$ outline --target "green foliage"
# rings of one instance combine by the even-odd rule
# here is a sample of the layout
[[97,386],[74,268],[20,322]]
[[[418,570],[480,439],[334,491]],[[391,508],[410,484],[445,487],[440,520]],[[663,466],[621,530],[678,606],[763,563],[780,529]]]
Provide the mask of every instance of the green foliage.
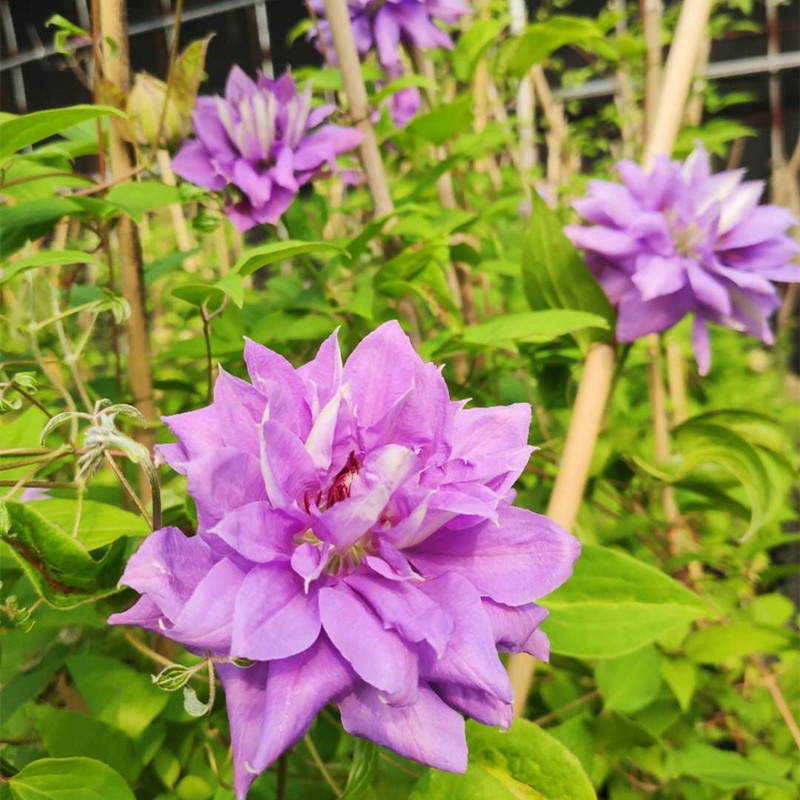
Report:
[[21,116],[9,116],[0,122],[0,165],[16,153],[38,142],[61,133],[65,129],[84,121],[106,116],[123,116],[121,112],[111,106],[78,106],[50,109]]
[[[243,378],[242,337],[265,343],[300,365],[336,327],[345,352],[384,320],[399,317],[425,357],[441,363],[453,397],[479,406],[526,402],[534,407],[530,443],[541,447],[516,486],[518,504],[541,513],[546,509],[589,344],[612,339],[615,313],[563,230],[588,178],[607,178],[618,156],[636,158],[641,148],[645,45],[635,3],[620,29],[609,11],[592,19],[548,13],[569,10],[569,2],[550,3],[519,37],[509,35],[506,0],[494,0],[464,22],[451,52],[431,52],[434,79],[413,73],[388,81],[371,55],[362,66],[396,210],[375,220],[367,187],[318,181],[289,207],[279,232],[265,225],[242,240],[223,215],[223,198],[191,184],[166,185],[149,144],[137,152],[138,175],[108,186],[75,168],[75,159],[105,150],[109,118],[123,115],[109,106],[82,106],[0,117],[0,620],[4,639],[0,660],[0,799],[18,800],[234,800],[229,727],[221,698],[210,704],[207,654],[191,654],[158,636],[106,626],[108,615],[131,605],[133,592],[116,587],[125,561],[150,529],[152,510],[138,466],[149,464],[142,441],[133,439],[125,320],[132,307],[120,294],[118,222],[126,214],[139,225],[155,400],[162,415],[203,406],[218,365]],[[470,762],[465,776],[430,770],[344,732],[336,714],[326,709],[288,755],[254,781],[248,800],[333,800],[337,791],[354,800],[653,798],[657,800],[793,800],[800,777],[795,745],[773,696],[775,687],[794,718],[800,715],[797,609],[784,593],[784,578],[799,574],[795,558],[779,563],[778,554],[798,545],[791,491],[797,480],[798,389],[786,376],[787,338],[770,351],[732,331],[712,330],[713,371],[702,379],[687,365],[687,417],[670,429],[670,457],[655,460],[645,345],[617,348],[614,387],[575,529],[584,549],[570,581],[544,599],[551,663],[539,663],[525,713],[507,733],[468,723]],[[538,166],[523,170],[516,106],[519,80],[538,64],[555,90],[622,72],[632,93],[599,105],[565,100],[563,132],[539,111],[533,137]],[[673,152],[684,156],[698,139],[719,156],[752,131],[734,116],[745,95],[694,84],[713,119],[683,130]],[[198,521],[183,478],[165,467],[160,470],[163,523],[194,533]],[[186,124],[209,39],[191,43],[177,62],[170,96]],[[427,105],[403,130],[395,129],[384,104],[397,90],[421,88]],[[711,32],[747,30],[752,3],[738,0],[716,7]],[[302,68],[320,102],[343,86],[339,70]],[[64,53],[84,31],[64,18],[51,19]],[[684,356],[690,352],[690,329],[681,323],[664,338]],[[111,407],[116,418],[93,449],[84,440]],[[662,39],[668,45],[679,5],[667,5]],[[175,205],[185,214],[188,243],[176,236]],[[148,430],[161,443],[173,437],[153,419]],[[665,487],[672,491],[678,518],[668,515]],[[530,195],[530,222],[520,213]],[[24,488],[47,491],[29,499]]]
[[409,800],[448,800],[453,797],[468,800],[491,797],[499,800],[511,800],[515,798],[528,798],[532,800],[592,800],[597,796],[578,759],[562,744],[537,726],[525,720],[517,720],[508,732],[501,732],[468,722],[468,742],[470,749],[470,765],[465,775],[429,770],[414,788]]
[[96,800],[101,797],[105,800],[135,800],[135,797],[124,778],[110,767],[100,761],[90,758],[50,758],[39,760],[30,764],[8,780],[11,796],[15,800]]
[[17,502],[4,503],[8,516],[8,527],[0,531],[0,537],[7,552],[14,557],[33,583],[42,598],[55,607],[66,608],[113,594],[118,590],[116,585],[123,568],[124,543],[112,548],[99,559],[95,559],[81,543],[28,506]]
[[552,613],[544,624],[554,652],[582,658],[611,658],[638,650],[676,627],[685,625],[703,615],[703,605],[694,594],[658,569],[620,552],[601,547],[584,545],[572,578],[542,602]]
[[547,206],[538,194],[533,192],[531,221],[524,239],[522,257],[522,271],[525,293],[532,309],[568,309],[596,314],[606,320],[606,326],[597,326],[595,331],[582,333],[577,339],[582,343],[608,339],[614,324],[613,310],[603,292],[584,264],[583,259],[564,233],[561,221]]

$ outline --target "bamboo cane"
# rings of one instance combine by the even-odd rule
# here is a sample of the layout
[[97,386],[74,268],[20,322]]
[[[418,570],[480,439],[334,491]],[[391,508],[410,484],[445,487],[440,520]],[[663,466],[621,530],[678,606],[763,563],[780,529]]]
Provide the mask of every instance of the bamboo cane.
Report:
[[[141,250],[137,229],[131,217],[123,213],[117,227],[119,250],[119,274],[123,296],[130,306],[131,313],[126,325],[128,344],[128,374],[134,402],[148,422],[156,420],[158,416],[153,394],[142,271]],[[103,38],[104,58],[104,77],[119,90],[126,92],[130,87],[130,72],[126,9],[124,0],[100,0],[100,30]],[[130,174],[135,167],[130,149],[122,135],[121,120],[112,119],[109,132],[109,148],[112,174],[116,177]],[[151,428],[137,431],[137,439],[151,451],[155,443],[155,433]],[[149,483],[142,479],[140,489],[144,501],[148,501]]]
[[[570,422],[560,466],[547,512],[549,516],[568,530],[572,528],[579,508],[610,388],[614,362],[613,345],[599,342],[589,350]],[[668,58],[651,133],[646,144],[643,160],[646,169],[651,168],[655,154],[670,154],[675,142],[693,74],[695,60],[705,31],[713,0],[693,0],[683,4],[678,25]],[[509,676],[514,690],[514,711],[517,716],[523,712],[534,673],[535,661],[525,654],[511,655],[508,665]]]
[[382,217],[392,213],[394,208],[376,136],[370,120],[368,98],[362,75],[346,0],[324,0],[325,11],[343,82],[344,93],[347,99],[351,116],[364,136],[359,147],[359,153],[366,176],[369,189],[372,199],[375,216]]
[[[394,207],[376,135],[370,119],[368,98],[362,74],[346,0],[324,0],[325,11],[343,83],[344,92],[352,119],[364,135],[359,148],[359,154],[366,177],[373,205],[373,215],[378,218],[393,214]],[[413,300],[407,295],[399,301],[399,308],[411,327],[409,334],[413,343],[418,346],[420,339],[419,326]]]

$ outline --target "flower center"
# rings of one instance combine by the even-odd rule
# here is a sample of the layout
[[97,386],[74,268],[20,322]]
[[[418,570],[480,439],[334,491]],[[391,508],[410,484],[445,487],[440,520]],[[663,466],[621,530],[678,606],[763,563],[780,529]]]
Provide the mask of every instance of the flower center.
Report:
[[[328,546],[309,529],[295,538],[297,544],[310,544],[321,551],[325,560],[324,571],[330,575],[336,575],[343,571],[348,571],[358,566],[365,556],[373,551],[369,533],[344,551],[338,552]],[[303,498],[303,503],[307,514],[312,504],[316,505],[321,511],[325,511],[337,503],[351,497],[351,485],[360,468],[355,452],[351,450],[345,464],[335,476],[325,496],[323,503],[323,492],[306,492]]]
[[706,234],[697,224],[692,223],[683,227],[677,225],[672,227],[672,232],[676,247],[681,254],[685,256],[690,256],[694,255],[696,247],[704,238]]
[[308,513],[312,503],[324,511],[340,501],[350,497],[352,481],[359,471],[359,465],[354,451],[351,451],[343,468],[334,476],[333,481],[327,493],[324,504],[322,504],[322,492],[306,491],[303,498],[304,509]]
[[351,451],[344,467],[337,473],[329,490],[327,496],[326,508],[330,507],[336,503],[342,500],[350,497],[351,485],[354,478],[358,472],[359,466],[354,451]]

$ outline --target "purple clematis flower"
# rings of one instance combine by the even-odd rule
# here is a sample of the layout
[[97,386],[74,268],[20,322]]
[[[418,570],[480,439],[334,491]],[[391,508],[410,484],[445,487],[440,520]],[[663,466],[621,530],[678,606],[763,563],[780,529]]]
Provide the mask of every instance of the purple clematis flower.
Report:
[[188,538],[175,527],[154,532],[130,560],[121,582],[143,595],[131,609],[109,619],[112,624],[136,625],[164,634],[196,652],[253,660],[247,669],[228,662],[219,666],[230,718],[237,798],[243,799],[252,780],[307,731],[317,713],[328,703],[337,703],[345,729],[428,765],[463,772],[468,764],[463,713],[489,725],[510,725],[512,692],[496,648],[548,658],[548,642],[539,627],[547,612],[535,602],[567,580],[579,551],[578,542],[548,518],[511,505],[513,485],[533,451],[526,443],[531,413],[528,405],[468,409],[452,400],[438,368],[421,360],[397,323],[391,321],[364,338],[343,366],[335,333],[323,344],[313,361],[297,369],[275,352],[248,340],[244,356],[252,384],[220,372],[211,406],[165,419],[180,441],[160,448],[165,461],[185,476],[198,513],[198,535]]
[[356,147],[363,136],[357,129],[322,124],[335,108],[331,104],[312,108],[310,86],[299,94],[292,77],[288,72],[275,80],[261,76],[254,82],[238,66],[234,66],[227,79],[225,97],[199,97],[193,113],[193,128],[196,138],[185,143],[172,161],[173,170],[183,178],[205,188],[226,193],[226,212],[235,226],[242,231],[259,224],[276,224],[302,185],[321,175],[326,167],[332,172],[337,171],[336,157]]
[[[401,46],[414,47],[422,50],[440,48],[453,49],[453,42],[449,35],[439,27],[438,22],[451,25],[472,9],[458,0],[347,0],[356,47],[362,59],[374,49],[377,53],[379,63],[391,80],[401,78],[405,71],[401,54]],[[416,114],[420,104],[420,95],[417,87],[408,87],[392,96],[390,108],[393,120],[398,127],[402,127]],[[330,58],[334,57],[333,45],[325,13],[324,0],[310,0],[310,6],[318,17],[318,29],[311,31],[311,38],[320,37],[324,43],[324,49]]]
[[699,145],[684,163],[659,156],[650,174],[628,160],[616,165],[623,182],[590,181],[588,195],[573,205],[591,227],[569,226],[565,229],[574,244],[586,252],[586,261],[618,312],[616,338],[623,343],[670,328],[689,313],[693,313],[693,347],[701,375],[707,373],[710,363],[708,321],[746,332],[769,344],[774,340],[768,319],[781,303],[773,282],[800,282],[800,265],[790,263],[800,248],[785,232],[797,221],[787,209],[773,205],[758,206],[763,187],[762,182],[742,181],[743,169],[712,175],[707,151]]

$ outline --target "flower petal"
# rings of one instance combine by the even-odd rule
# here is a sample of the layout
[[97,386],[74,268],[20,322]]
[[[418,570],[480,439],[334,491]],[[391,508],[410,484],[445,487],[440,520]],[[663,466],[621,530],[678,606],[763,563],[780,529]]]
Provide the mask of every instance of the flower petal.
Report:
[[255,502],[246,504],[234,509],[227,514],[208,531],[207,540],[213,548],[213,537],[217,537],[241,556],[251,562],[263,563],[290,558],[294,545],[293,536],[303,530],[305,526],[302,519],[294,517],[280,509],[276,509],[266,502]]
[[521,605],[532,602],[557,588],[571,575],[573,563],[579,554],[580,547],[577,541],[548,517],[515,507],[507,506],[500,509],[499,526],[483,523],[468,529],[455,531],[443,529],[405,553],[423,576],[435,577],[452,572],[463,576],[473,585],[480,595],[508,605]]
[[347,584],[359,594],[375,611],[385,627],[396,630],[408,642],[419,642],[426,641],[440,657],[453,632],[454,624],[453,620],[440,603],[429,597],[419,584],[407,581],[386,580],[376,575],[362,574],[354,574],[345,579]]
[[362,685],[338,703],[343,727],[348,733],[370,739],[404,756],[439,769],[455,772],[465,772],[467,764],[467,750],[464,721],[460,714],[445,703],[433,690],[426,686],[420,686],[418,699],[412,704],[400,707],[387,704],[376,689],[367,685]]
[[386,630],[382,622],[348,586],[340,583],[334,586],[323,587],[319,592],[319,605],[323,628],[334,646],[349,663],[360,677],[380,692],[384,702],[400,705],[411,703],[417,698],[418,680],[417,655],[395,632]]
[[288,564],[270,563],[255,566],[247,575],[241,586],[233,615],[232,655],[260,661],[284,658],[300,653],[310,647],[318,637],[321,623],[316,593],[305,594],[302,580]]

